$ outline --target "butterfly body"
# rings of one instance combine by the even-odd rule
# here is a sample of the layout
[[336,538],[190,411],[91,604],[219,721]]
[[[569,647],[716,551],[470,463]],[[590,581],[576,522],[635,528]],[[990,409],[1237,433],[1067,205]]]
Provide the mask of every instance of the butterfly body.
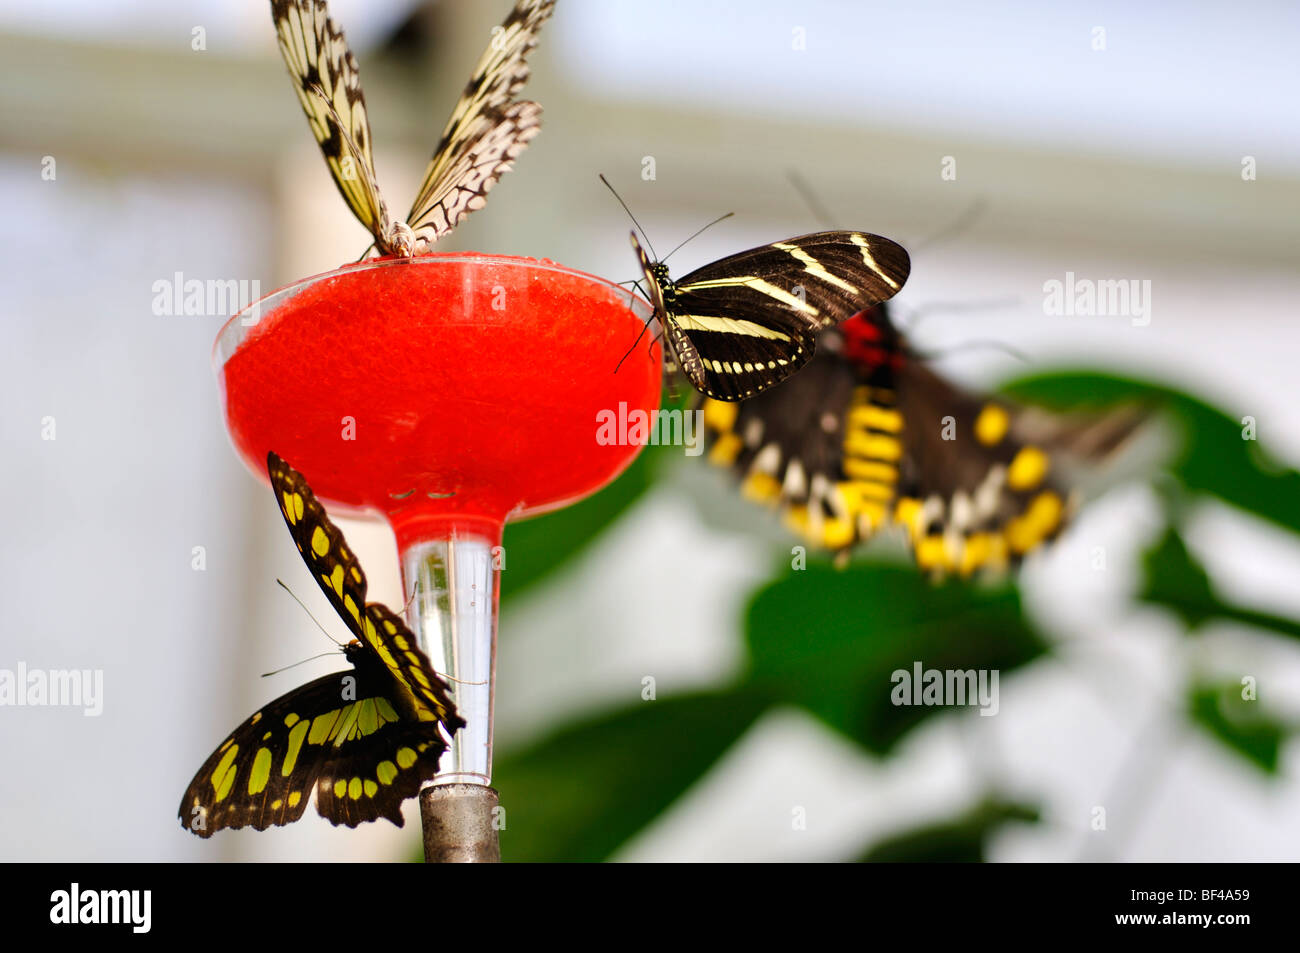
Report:
[[744,401],[787,379],[812,359],[818,334],[900,291],[911,266],[906,250],[888,239],[862,232],[830,231],[796,237],[747,250],[705,266],[674,282],[663,263],[651,260],[633,234],[632,243],[674,362],[698,391],[715,400]]
[[435,776],[448,738],[465,725],[448,696],[448,686],[434,671],[407,625],[385,605],[366,602],[367,582],[358,562],[302,476],[275,454],[268,455],[268,471],[282,513],[301,555],[326,596],[356,637],[342,648],[353,669],[323,676],[270,702],[235,729],[204,763],[183,796],[179,812],[183,826],[204,838],[225,827],[284,825],[300,818],[314,791],[318,812],[333,823],[350,826],[384,817],[402,827],[401,804]]

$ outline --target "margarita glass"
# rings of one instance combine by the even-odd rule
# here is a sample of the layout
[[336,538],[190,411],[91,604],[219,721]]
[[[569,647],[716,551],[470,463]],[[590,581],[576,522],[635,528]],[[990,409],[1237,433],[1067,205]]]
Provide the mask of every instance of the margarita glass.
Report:
[[240,457],[264,481],[267,452],[273,450],[300,471],[330,510],[378,514],[392,526],[398,546],[410,625],[436,670],[448,677],[452,696],[466,724],[452,739],[433,784],[489,784],[491,780],[493,693],[499,571],[505,567],[501,543],[504,522],[573,503],[611,481],[630,463],[641,447],[597,442],[599,412],[658,408],[662,362],[658,345],[636,347],[616,375],[615,369],[650,317],[649,305],[618,285],[544,260],[465,253],[370,260],[290,284],[230,319],[217,338],[214,356],[227,428]]

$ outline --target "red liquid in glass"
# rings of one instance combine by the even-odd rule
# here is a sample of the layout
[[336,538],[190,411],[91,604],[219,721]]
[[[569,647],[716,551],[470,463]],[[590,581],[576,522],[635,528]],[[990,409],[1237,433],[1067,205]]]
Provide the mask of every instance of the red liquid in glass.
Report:
[[620,409],[652,411],[658,406],[661,376],[659,349],[640,344],[615,375],[614,370],[642,329],[643,322],[605,282],[524,259],[477,259],[468,255],[436,255],[437,262],[361,266],[312,283],[260,319],[220,370],[228,430],[250,468],[263,473],[267,451],[274,450],[305,474],[319,497],[338,505],[376,508],[387,515],[401,547],[457,529],[476,529],[495,537],[505,519],[561,506],[600,488],[630,464],[640,447],[597,444],[597,412]]

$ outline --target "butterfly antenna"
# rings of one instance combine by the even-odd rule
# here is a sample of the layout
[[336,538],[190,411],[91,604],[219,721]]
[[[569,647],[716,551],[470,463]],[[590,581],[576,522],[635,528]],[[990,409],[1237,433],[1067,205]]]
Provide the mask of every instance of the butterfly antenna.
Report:
[[655,259],[658,260],[657,255],[647,235],[629,208],[602,173],[598,175],[600,179],[612,193],[628,214],[634,225],[641,234]]
[[464,685],[484,685],[489,683],[486,680],[476,681],[467,681],[458,679],[443,673],[437,673],[441,677],[449,681]]
[[333,652],[327,652],[295,662],[275,670],[261,674],[261,677],[269,677],[310,661],[329,656],[333,656],[337,654]]
[[[303,88],[316,96],[326,109],[336,124],[341,137],[346,141],[354,156],[360,156],[364,155],[357,145],[348,128],[338,113],[330,99],[318,83],[307,83]],[[370,249],[368,248],[358,261],[363,260]],[[366,170],[373,180],[373,170]],[[372,242],[370,248],[374,248],[378,242]],[[378,233],[371,229],[373,235],[378,237]],[[377,190],[377,183],[372,186]],[[384,205],[381,200],[380,205]]]
[[1029,359],[1024,353],[1002,342],[991,340],[978,339],[967,341],[948,347],[929,352],[919,351],[913,352],[914,356],[923,360],[930,361],[955,353],[967,350],[985,348],[1000,351],[1023,363],[1028,363]]
[[734,212],[728,212],[707,224],[698,230],[688,238],[682,242],[666,255],[661,261],[661,263],[666,262],[676,251],[714,225],[734,215]]
[[1012,297],[970,302],[928,302],[924,305],[905,309],[898,307],[893,308],[892,312],[900,328],[910,335],[914,333],[924,319],[934,314],[970,312],[1016,307],[1020,302],[1020,298]]
[[795,169],[788,169],[787,174],[788,180],[822,228],[831,228],[833,219],[826,208],[822,206],[806,180]]
[[289,588],[283,581],[277,578],[277,584],[291,596],[309,616],[327,638],[341,648],[343,647],[341,643],[334,639],[320,622],[316,618],[300,599]]
[[939,242],[959,233],[968,227],[983,214],[987,205],[985,198],[981,196],[972,201],[961,213],[947,225],[919,242],[914,247],[915,251]]
[[634,351],[655,317],[653,314],[647,320],[637,338],[632,345],[620,360],[616,368],[614,373],[617,374],[622,364],[630,354]]
[[358,147],[350,132],[349,128],[335,109],[332,102],[321,86],[317,83],[312,82],[304,85],[304,89],[316,95],[328,112],[336,124],[341,135],[353,151],[355,156],[360,156],[364,154]]
[[[951,237],[967,228],[986,210],[987,204],[985,198],[981,196],[975,199],[947,225],[914,245],[912,250],[918,250]],[[819,200],[807,182],[797,171],[790,169],[787,173],[787,178],[814,217],[824,227],[832,227],[833,218]]]

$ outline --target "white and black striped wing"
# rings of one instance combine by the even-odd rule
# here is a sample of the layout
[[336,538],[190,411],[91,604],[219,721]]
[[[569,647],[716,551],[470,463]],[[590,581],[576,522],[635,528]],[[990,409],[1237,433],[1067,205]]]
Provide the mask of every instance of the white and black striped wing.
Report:
[[702,267],[674,283],[668,280],[663,266],[652,265],[646,275],[656,282],[662,298],[667,337],[680,367],[696,388],[711,398],[727,401],[747,399],[786,379],[811,359],[817,333],[894,296],[903,286],[911,269],[907,251],[887,238],[854,231],[831,231],[796,237],[745,251]]
[[351,210],[383,248],[391,226],[390,217],[378,186],[374,170],[369,123],[356,60],[347,45],[343,33],[330,18],[325,0],[270,0],[279,46],[312,132],[321,149],[335,183]]
[[529,78],[530,70],[525,58],[537,44],[537,33],[554,8],[554,0],[520,0],[502,24],[495,30],[444,130],[407,218],[421,251],[451,231],[462,218],[485,205],[487,193],[539,131],[541,108],[536,102],[513,99]]

